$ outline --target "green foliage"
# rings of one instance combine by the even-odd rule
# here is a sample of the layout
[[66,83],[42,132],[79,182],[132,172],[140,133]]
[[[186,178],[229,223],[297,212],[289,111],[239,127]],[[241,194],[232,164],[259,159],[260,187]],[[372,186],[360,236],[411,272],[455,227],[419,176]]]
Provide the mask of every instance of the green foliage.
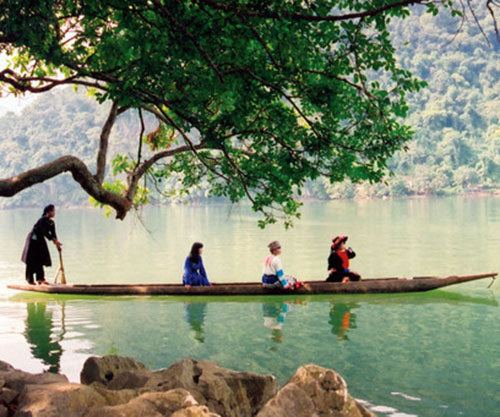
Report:
[[[165,124],[165,131],[174,132],[182,144],[191,146],[191,151],[175,155],[161,172],[164,177],[178,175],[185,190],[208,180],[210,195],[226,197],[235,202],[248,197],[254,210],[264,213],[264,223],[274,223],[277,212],[282,214],[287,225],[300,207],[293,190],[302,188],[307,181],[326,174],[332,183],[345,180],[379,182],[385,174],[388,159],[412,138],[412,130],[401,122],[408,115],[407,95],[419,91],[426,84],[398,64],[388,24],[411,15],[407,7],[383,7],[392,4],[391,0],[336,0],[313,2],[275,0],[262,3],[243,1],[232,3],[123,0],[119,2],[75,2],[54,0],[38,1],[4,0],[0,12],[0,38],[7,40],[0,48],[12,54],[11,68],[18,72],[21,84],[5,82],[19,90],[50,85],[49,76],[66,75],[68,83],[93,85],[92,95],[101,103],[110,100],[131,108],[154,108]],[[171,136],[163,134],[150,143],[155,150],[172,146]],[[329,19],[331,15],[370,12],[378,8],[379,12],[359,18]],[[435,15],[439,9],[452,7],[452,2],[444,1],[427,5],[428,13]],[[132,164],[126,160],[118,160],[113,169],[118,173]],[[204,150],[193,151],[193,143],[203,144]]]
[[[179,153],[146,171],[171,201],[217,197],[236,202],[249,197],[253,209],[264,213],[260,226],[275,222],[280,212],[286,224],[299,212],[301,196],[319,198],[379,197],[452,192],[483,184],[492,186],[499,181],[500,170],[498,46],[490,50],[475,25],[465,26],[452,43],[461,13],[450,1],[428,3],[426,8],[390,8],[382,13],[360,19],[324,21],[288,17],[295,15],[317,16],[364,11],[387,5],[391,1],[270,1],[263,4],[244,0],[212,7],[212,2],[176,2],[164,1],[78,2],[5,0],[0,15],[0,49],[10,54],[11,66],[23,79],[21,87],[0,81],[0,88],[42,87],[50,84],[44,77],[71,77],[66,83],[92,83],[87,93],[101,104],[113,99],[126,108],[153,108],[161,119],[158,135],[139,138],[144,146],[142,158],[184,145],[191,151]],[[3,172],[12,175],[69,152],[78,154],[92,168],[99,131],[105,117],[95,104],[81,99],[73,116],[65,117],[73,102],[65,91],[66,103],[57,103],[57,115],[49,115],[49,103],[19,119],[10,114],[6,120],[0,152],[9,161]],[[128,186],[123,177],[137,167],[138,124],[133,111],[120,116],[118,130],[111,139],[112,170],[117,179],[108,178],[108,188],[121,195]],[[149,199],[145,186],[139,190],[134,203],[139,205]],[[484,28],[489,26],[484,10],[476,12]],[[158,122],[149,119],[147,132],[154,130]],[[381,184],[389,169],[397,174]]]
[[[150,203],[149,195],[151,190],[145,186],[139,186],[137,191],[134,197],[134,206],[137,208],[146,204]],[[116,180],[113,182],[103,182],[103,188],[107,190],[118,194],[122,194],[126,192],[127,186],[124,181],[120,180]],[[105,209],[105,214],[108,218],[112,213],[111,207],[98,201],[92,197],[88,199],[93,206]]]

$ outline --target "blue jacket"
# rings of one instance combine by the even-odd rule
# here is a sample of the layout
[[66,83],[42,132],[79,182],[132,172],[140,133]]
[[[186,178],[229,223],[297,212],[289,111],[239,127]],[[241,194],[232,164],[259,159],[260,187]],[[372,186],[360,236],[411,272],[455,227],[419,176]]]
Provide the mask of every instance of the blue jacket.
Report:
[[184,268],[183,281],[183,285],[198,286],[209,286],[210,284],[208,280],[206,272],[202,262],[202,258],[200,255],[197,263],[193,263],[189,257],[187,257],[185,263]]

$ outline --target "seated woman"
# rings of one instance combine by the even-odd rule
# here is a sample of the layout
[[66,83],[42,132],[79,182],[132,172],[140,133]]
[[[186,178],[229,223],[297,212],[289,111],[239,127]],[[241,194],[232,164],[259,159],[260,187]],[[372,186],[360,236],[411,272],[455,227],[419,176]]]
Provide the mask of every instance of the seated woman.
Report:
[[355,258],[355,253],[350,247],[346,249],[345,243],[349,237],[346,236],[337,236],[332,240],[331,251],[328,260],[328,267],[329,275],[326,281],[329,282],[338,282],[361,281],[361,275],[349,269],[349,259]]
[[296,282],[295,278],[284,274],[279,256],[282,252],[280,243],[277,241],[273,241],[268,246],[271,254],[267,256],[264,262],[262,281],[264,288],[277,288],[292,289],[297,286],[297,289],[301,283]]
[[203,251],[203,244],[199,242],[195,242],[192,246],[190,253],[186,259],[184,267],[183,284],[186,288],[190,288],[192,286],[210,286],[205,269],[203,263],[201,255]]

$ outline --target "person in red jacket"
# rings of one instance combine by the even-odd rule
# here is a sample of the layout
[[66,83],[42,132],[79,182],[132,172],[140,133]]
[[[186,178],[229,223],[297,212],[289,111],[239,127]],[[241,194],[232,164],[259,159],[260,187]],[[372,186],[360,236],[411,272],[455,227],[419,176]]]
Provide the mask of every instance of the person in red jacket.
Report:
[[350,247],[346,248],[345,244],[348,238],[347,236],[338,236],[332,239],[331,252],[328,259],[328,267],[329,275],[326,280],[328,282],[338,282],[361,281],[361,276],[356,272],[350,270],[350,259],[354,258],[356,254]]

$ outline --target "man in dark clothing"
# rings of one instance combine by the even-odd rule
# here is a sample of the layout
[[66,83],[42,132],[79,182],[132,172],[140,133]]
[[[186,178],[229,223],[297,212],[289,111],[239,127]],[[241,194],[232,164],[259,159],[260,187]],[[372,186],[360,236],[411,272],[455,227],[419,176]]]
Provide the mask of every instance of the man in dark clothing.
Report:
[[44,271],[43,266],[52,266],[49,250],[45,238],[53,241],[60,252],[62,244],[58,240],[56,234],[54,221],[52,220],[55,215],[55,208],[52,203],[44,208],[43,215],[34,226],[32,230],[28,235],[26,241],[22,256],[22,261],[26,263],[26,279],[29,284],[34,284],[34,276],[35,274],[38,284],[48,284],[44,277]]

